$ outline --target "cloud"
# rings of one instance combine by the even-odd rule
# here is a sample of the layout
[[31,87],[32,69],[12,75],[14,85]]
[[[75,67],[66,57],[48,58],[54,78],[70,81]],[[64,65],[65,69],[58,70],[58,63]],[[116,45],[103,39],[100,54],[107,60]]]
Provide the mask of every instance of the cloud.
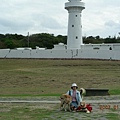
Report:
[[107,21],[105,24],[105,26],[112,28],[120,29],[120,22],[118,21],[114,22],[116,21],[109,20],[111,21]]
[[4,17],[2,16],[0,16],[0,32],[3,33],[17,33],[18,32],[23,33],[23,30],[25,32],[29,30],[31,26],[32,27],[34,24],[34,23],[30,17],[25,15],[26,14],[18,15],[20,14],[16,15],[15,14],[14,12],[13,14],[11,13],[7,15],[6,13]]
[[[68,17],[68,13],[64,8],[64,3],[69,1],[67,0],[59,0],[61,1],[55,0],[0,0],[0,12],[1,10],[0,17],[0,33],[20,33],[25,35],[29,31],[30,33],[47,32],[57,35],[58,34],[62,34],[66,35],[67,33]],[[85,1],[85,5],[86,9],[82,11],[82,17],[83,35],[85,34],[90,35],[94,35],[107,36],[110,34],[114,34],[119,30],[119,26],[120,22],[117,20],[120,20],[120,13],[119,15],[120,7],[120,0],[83,0],[84,3]],[[108,30],[108,28],[110,28],[113,30]]]
[[[26,34],[27,31],[31,31],[31,33],[40,32],[48,32],[56,30],[57,31],[61,31],[60,30],[65,28],[65,26],[63,23],[64,20],[61,18],[64,18],[62,13],[63,11],[65,12],[63,7],[64,3],[64,2],[58,6],[58,4],[61,2],[50,0],[46,0],[42,1],[38,0],[32,1],[34,0],[19,0],[21,1],[15,0],[5,0],[1,2],[0,3],[1,5],[0,9],[1,13],[0,20],[0,32],[3,33],[9,33],[7,32],[14,33],[21,32],[22,34]],[[54,33],[57,34],[56,32]]]
[[[114,1],[114,0],[85,0],[84,1],[86,4],[86,8],[87,9],[83,10],[82,14],[83,18],[82,16],[83,30],[83,35],[85,34],[89,36],[90,35],[99,35],[103,37],[111,35],[115,35],[117,32],[119,30],[115,28],[118,28],[119,24],[118,20],[120,19],[120,13],[119,15],[120,8],[119,3],[120,5],[120,1],[118,0]],[[112,25],[113,25],[114,22],[114,26],[115,27],[111,26],[112,30],[109,30],[108,25],[109,22],[109,25],[111,20],[113,22]]]
[[64,27],[62,25],[58,23],[58,21],[53,18],[45,16],[43,18],[42,16],[41,25],[41,26],[46,28],[53,29],[62,29]]

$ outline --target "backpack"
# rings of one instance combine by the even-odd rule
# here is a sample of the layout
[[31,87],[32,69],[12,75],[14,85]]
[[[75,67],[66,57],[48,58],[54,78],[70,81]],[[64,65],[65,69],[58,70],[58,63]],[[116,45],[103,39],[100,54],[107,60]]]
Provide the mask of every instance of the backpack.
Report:
[[69,89],[69,94],[71,97],[71,91]]

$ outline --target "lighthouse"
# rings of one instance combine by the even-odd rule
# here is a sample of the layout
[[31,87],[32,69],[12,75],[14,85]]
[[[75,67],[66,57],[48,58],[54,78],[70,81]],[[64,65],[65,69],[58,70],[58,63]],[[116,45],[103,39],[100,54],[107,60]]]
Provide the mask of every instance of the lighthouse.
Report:
[[81,45],[83,45],[82,34],[82,28],[81,17],[81,13],[84,8],[85,10],[85,3],[83,2],[80,1],[82,0],[67,0],[70,2],[65,3],[65,9],[67,9],[69,14],[68,21],[68,26],[67,41],[67,49],[81,49]]

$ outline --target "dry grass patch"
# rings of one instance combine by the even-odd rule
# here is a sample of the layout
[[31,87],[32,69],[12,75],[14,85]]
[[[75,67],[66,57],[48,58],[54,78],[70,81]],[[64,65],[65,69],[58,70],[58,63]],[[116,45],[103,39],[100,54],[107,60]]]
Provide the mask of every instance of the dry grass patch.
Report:
[[13,94],[29,94],[33,95],[46,94],[60,94],[66,92],[69,88],[70,90],[70,86],[73,82],[77,83],[79,87],[90,88],[108,88],[111,90],[117,89],[120,90],[120,83],[119,85],[120,77],[120,62],[118,61],[112,61],[92,60],[49,60],[29,59],[0,59],[0,94],[8,95]]

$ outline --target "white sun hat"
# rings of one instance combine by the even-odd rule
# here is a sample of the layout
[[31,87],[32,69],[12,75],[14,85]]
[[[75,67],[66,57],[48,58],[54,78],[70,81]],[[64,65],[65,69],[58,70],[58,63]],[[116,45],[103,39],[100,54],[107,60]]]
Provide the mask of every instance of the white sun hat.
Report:
[[75,87],[78,88],[76,83],[73,83],[71,87],[71,88]]

